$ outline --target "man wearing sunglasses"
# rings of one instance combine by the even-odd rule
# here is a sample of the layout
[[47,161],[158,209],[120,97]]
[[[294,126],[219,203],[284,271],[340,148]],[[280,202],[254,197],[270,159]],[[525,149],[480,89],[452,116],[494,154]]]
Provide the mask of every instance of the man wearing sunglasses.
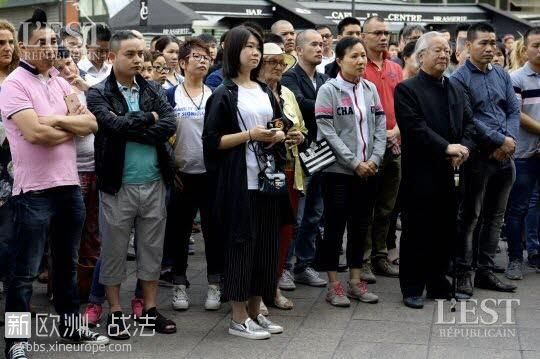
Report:
[[[365,44],[368,60],[365,71],[365,78],[374,83],[379,94],[386,117],[387,125],[387,149],[382,163],[379,168],[378,179],[379,183],[377,191],[371,235],[367,242],[365,263],[362,273],[362,279],[372,284],[376,279],[371,269],[381,275],[395,277],[399,276],[399,270],[389,262],[386,238],[389,230],[391,215],[395,205],[401,177],[400,138],[399,129],[396,123],[394,107],[394,89],[402,79],[402,71],[400,66],[388,59],[389,30],[388,25],[382,17],[372,16],[364,21],[362,37]],[[369,262],[371,256],[371,267]]]

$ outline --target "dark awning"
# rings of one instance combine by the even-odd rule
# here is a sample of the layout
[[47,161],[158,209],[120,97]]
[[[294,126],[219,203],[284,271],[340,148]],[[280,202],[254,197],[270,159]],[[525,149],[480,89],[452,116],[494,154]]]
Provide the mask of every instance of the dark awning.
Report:
[[133,29],[145,33],[164,33],[176,35],[189,35],[192,31],[191,27],[194,20],[202,20],[205,18],[187,7],[174,0],[135,0],[130,3],[124,8],[109,20],[110,26],[115,29]]
[[199,14],[207,16],[222,16],[220,17],[247,19],[251,18],[256,19],[271,18],[273,15],[272,5],[266,0],[205,0],[177,0],[184,4]]
[[293,14],[314,25],[325,25],[334,27],[336,25],[334,21],[328,19],[317,12],[315,10],[309,9],[300,3],[294,0],[268,0],[269,2],[282,8]]

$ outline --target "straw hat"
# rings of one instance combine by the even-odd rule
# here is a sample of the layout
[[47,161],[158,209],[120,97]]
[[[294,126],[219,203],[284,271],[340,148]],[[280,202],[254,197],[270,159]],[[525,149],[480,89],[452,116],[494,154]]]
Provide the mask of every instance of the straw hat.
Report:
[[264,46],[263,52],[263,56],[267,56],[282,55],[284,56],[284,61],[286,64],[285,69],[284,67],[283,72],[287,71],[295,65],[297,61],[295,57],[291,55],[286,53],[275,43],[265,43]]

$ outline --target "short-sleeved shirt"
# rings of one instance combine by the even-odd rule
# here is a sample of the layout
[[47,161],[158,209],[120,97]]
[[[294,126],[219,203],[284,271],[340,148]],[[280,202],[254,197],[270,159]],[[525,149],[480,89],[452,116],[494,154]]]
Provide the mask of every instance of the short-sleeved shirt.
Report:
[[[160,173],[158,165],[158,158],[155,146],[128,141],[126,144],[124,165],[123,172],[123,183],[132,185],[149,183],[160,179]],[[139,87],[135,81],[130,89],[117,82],[120,91],[126,100],[130,112],[140,111],[139,102]]]
[[[540,73],[536,73],[527,62],[523,67],[515,71],[510,74],[512,81],[520,106],[522,112],[540,123]],[[520,126],[518,134],[515,158],[528,158],[534,155],[540,154],[540,135],[528,131]]]
[[384,59],[382,68],[380,68],[373,62],[369,59],[365,71],[365,79],[366,79],[375,84],[386,116],[387,128],[389,130],[394,128],[396,124],[396,119],[394,105],[394,90],[398,83],[402,81],[403,74],[400,66],[391,60]]
[[34,67],[22,61],[21,65],[8,76],[2,85],[2,96],[0,96],[0,108],[13,159],[14,173],[13,196],[25,192],[43,190],[60,186],[73,185],[79,185],[79,180],[76,163],[76,150],[74,140],[69,140],[54,146],[45,146],[28,142],[12,119],[13,115],[23,110],[33,109],[38,116],[67,115],[68,111],[63,97],[72,92],[70,85],[63,79],[59,77],[57,69],[51,68],[47,76],[40,75]]
[[[239,125],[242,130],[249,130],[257,125],[261,125],[266,128],[267,123],[272,120],[273,110],[268,94],[258,85],[252,89],[239,86],[238,95],[238,109],[244,122],[239,118]],[[258,190],[258,175],[260,170],[264,164],[260,164],[261,168],[259,168],[258,160],[253,150],[253,144],[246,144],[246,162],[247,168],[248,190]]]
[[186,94],[182,86],[177,86],[175,92],[175,113],[177,121],[176,141],[174,150],[176,163],[181,172],[192,174],[200,174],[206,172],[203,153],[202,135],[204,123],[205,105],[212,92],[207,86],[204,86],[204,92],[198,96],[190,99]]

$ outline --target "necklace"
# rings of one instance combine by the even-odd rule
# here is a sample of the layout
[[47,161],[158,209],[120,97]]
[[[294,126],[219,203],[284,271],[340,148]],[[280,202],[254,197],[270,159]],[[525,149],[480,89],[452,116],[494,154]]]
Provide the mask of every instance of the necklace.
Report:
[[202,87],[202,92],[201,99],[199,105],[196,104],[193,99],[189,94],[185,86],[184,82],[183,81],[182,86],[186,94],[192,103],[197,109],[198,110],[200,110],[202,106],[202,103],[204,99],[204,83]]

